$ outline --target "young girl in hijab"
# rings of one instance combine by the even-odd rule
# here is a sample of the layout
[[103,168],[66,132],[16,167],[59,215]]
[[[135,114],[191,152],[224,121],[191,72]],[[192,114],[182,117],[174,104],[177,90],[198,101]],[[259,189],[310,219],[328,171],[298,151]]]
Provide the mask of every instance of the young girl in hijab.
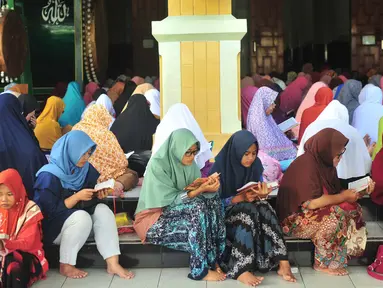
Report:
[[33,132],[28,125],[27,120],[22,116],[21,106],[18,100],[14,95],[7,93],[3,93],[0,97],[0,172],[9,168],[13,168],[19,171],[30,199],[33,199],[34,192],[33,187],[37,171],[48,162],[40,149],[38,142]]
[[247,123],[247,129],[257,138],[259,145],[259,149],[266,153],[270,156],[279,161],[294,159],[296,156],[296,149],[293,144],[279,128],[271,115],[275,106],[274,102],[278,95],[278,93],[267,87],[262,87],[257,92],[253,99],[252,103],[249,109],[249,113]]
[[34,130],[36,126],[36,111],[39,107],[38,103],[35,97],[31,95],[27,94],[21,94],[18,98],[19,101],[22,107],[22,112],[24,117],[25,117],[28,124],[31,129]]
[[383,97],[382,90],[379,88],[371,84],[369,84],[362,90],[361,95],[363,92],[363,97],[359,97],[360,102],[360,106],[356,108],[355,112],[353,117],[352,126],[356,128],[363,138],[366,134],[372,139],[370,140],[375,143],[378,141],[378,135],[379,121],[383,116],[383,107],[382,103]]
[[60,126],[64,127],[68,125],[73,126],[78,123],[81,119],[82,114],[85,109],[85,103],[80,91],[80,85],[76,82],[70,82],[67,89],[65,96],[63,100],[65,104],[65,113],[62,114],[59,120]]
[[[356,202],[363,194],[358,193],[354,190],[342,190],[337,174],[336,166],[343,161],[342,157],[347,148],[348,140],[344,135],[334,129],[327,128],[319,132],[305,143],[305,153],[294,161],[284,175],[277,197],[277,207],[278,215],[282,221],[283,230],[286,235],[304,239],[311,239],[315,247],[315,260],[314,269],[332,275],[343,276],[348,274],[346,269],[348,256],[362,256],[367,241],[365,224],[362,218],[362,209]],[[375,186],[372,181],[366,193],[372,192]]]
[[64,111],[65,105],[62,99],[56,96],[52,96],[48,98],[47,102],[43,111],[40,115],[37,120],[37,124],[34,132],[39,142],[41,149],[48,152],[51,150],[54,144],[58,139],[62,137],[63,133],[62,129],[59,125],[58,120]]
[[119,188],[120,192],[130,190],[135,187],[138,181],[137,173],[129,169],[128,168],[128,161],[114,134],[108,130],[113,120],[105,107],[97,104],[95,104],[86,111],[83,119],[73,127],[73,130],[80,130],[87,134],[97,146],[89,162],[100,174],[98,182],[103,182],[112,179],[116,180],[116,184]]
[[44,243],[60,245],[60,273],[64,276],[77,279],[86,277],[88,273],[75,268],[77,255],[93,230],[98,251],[106,261],[108,273],[117,275],[125,279],[129,279],[133,277],[132,273],[125,270],[119,264],[119,257],[120,253],[118,233],[115,218],[112,211],[104,204],[99,201],[108,196],[108,192],[104,190],[94,190],[99,174],[93,166],[88,162],[89,158],[94,152],[97,146],[83,131],[71,131],[58,140],[53,146],[50,164],[46,165],[38,172],[35,187],[35,201],[39,206],[44,216],[43,224],[44,238]]
[[99,85],[98,84],[94,82],[90,82],[85,86],[84,101],[86,106],[93,101],[93,95],[96,90],[99,89]]
[[[137,86],[135,90],[133,91],[132,96],[137,94],[145,95],[148,91],[153,89],[155,90],[154,86],[148,83],[144,83],[142,84],[137,84]],[[122,111],[122,112],[125,111],[128,105],[128,103],[126,103]]]
[[143,242],[162,246],[190,253],[190,263],[191,271],[188,277],[194,280],[215,281],[221,281],[226,278],[217,265],[222,256],[225,246],[225,232],[223,208],[217,193],[220,184],[218,178],[211,178],[199,187],[189,192],[183,189],[202,176],[194,160],[195,155],[197,155],[200,145],[193,133],[186,129],[180,129],[173,132],[161,146],[158,152],[151,158],[147,169],[136,212],[136,217],[134,228]]
[[[311,107],[306,109],[303,113],[301,118],[299,122],[301,123],[299,129],[298,143],[300,143],[306,129],[310,124],[316,120],[326,107],[333,99],[333,93],[330,88],[326,87],[324,87],[319,89],[315,95],[315,104]],[[315,83],[313,86],[314,87]]]
[[3,258],[2,263],[2,273],[1,277],[2,287],[13,288],[20,288],[29,287],[34,283],[40,279],[44,279],[48,270],[48,263],[44,256],[41,228],[41,222],[43,216],[39,208],[34,202],[29,200],[20,175],[15,169],[8,169],[0,173],[0,198],[2,219],[2,223],[7,222],[5,233],[0,241],[0,254]]
[[[267,186],[262,177],[263,169],[262,163],[257,156],[259,147],[256,139],[250,132],[243,130],[234,134],[228,141],[217,156],[213,167],[210,173],[220,173],[220,196],[226,208],[225,218],[227,235],[227,248],[221,265],[228,278],[236,279],[247,285],[254,286],[259,285],[264,277],[256,277],[252,273],[256,271],[267,272],[279,265],[278,274],[288,281],[295,282],[288,260],[287,248],[283,237],[283,233],[275,212],[266,199],[269,192]],[[258,187],[238,194],[237,190],[250,182],[259,182]]]
[[337,99],[338,101],[346,107],[348,111],[350,124],[352,123],[354,112],[356,108],[360,105],[359,102],[358,97],[362,89],[362,84],[360,81],[354,80],[348,80],[344,85]]
[[307,88],[310,83],[309,79],[307,77],[303,76],[299,76],[295,81],[288,85],[288,86],[281,94],[281,110],[286,113],[290,112],[291,111],[297,111],[297,110],[303,99],[303,97]]
[[[297,157],[305,153],[305,144],[309,139],[320,131],[326,128],[332,128],[338,131],[349,139],[347,149],[344,154],[341,161],[337,167],[338,176],[341,180],[342,187],[346,189],[349,183],[364,177],[370,173],[372,163],[370,153],[363,138],[354,127],[348,124],[349,122],[347,108],[341,104],[337,100],[333,100],[323,111],[317,119],[310,125],[309,125],[304,134],[301,141]],[[372,147],[370,149],[372,153]]]
[[211,165],[209,162],[213,157],[211,150],[211,146],[206,139],[199,125],[192,114],[189,109],[185,104],[181,103],[177,103],[170,107],[170,108],[158,126],[155,135],[155,141],[152,150],[152,155],[155,155],[166,141],[171,134],[178,129],[185,128],[191,131],[197,139],[199,143],[199,149],[198,154],[195,155],[194,159],[203,176],[206,177],[210,171]]
[[123,93],[120,95],[114,104],[114,108],[116,113],[116,118],[120,115],[124,107],[128,102],[134,90],[135,90],[137,86],[133,81],[129,81],[127,82],[126,82]]

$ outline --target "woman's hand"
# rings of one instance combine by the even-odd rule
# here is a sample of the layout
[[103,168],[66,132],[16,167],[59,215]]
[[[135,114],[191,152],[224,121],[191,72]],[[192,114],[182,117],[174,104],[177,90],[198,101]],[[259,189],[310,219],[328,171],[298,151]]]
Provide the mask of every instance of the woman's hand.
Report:
[[248,191],[243,194],[243,201],[241,202],[249,202],[249,203],[253,202],[259,198],[258,196],[254,191],[250,190]]
[[88,201],[92,199],[94,194],[97,191],[93,189],[83,189],[75,194],[78,201]]
[[203,192],[201,193],[214,193],[218,191],[220,187],[220,182],[219,178],[211,178],[213,179],[208,179],[210,180],[206,182],[201,185],[199,189]]
[[370,195],[373,191],[374,193],[375,188],[375,184],[376,184],[371,178],[369,181],[369,185],[366,191],[367,195]]
[[123,198],[124,196],[124,187],[122,183],[118,181],[115,181],[114,192],[113,190],[114,196],[115,196]]
[[366,147],[369,147],[371,143],[371,137],[367,134],[366,134],[363,139],[365,143]]
[[98,191],[97,192],[97,198],[101,200],[108,197],[109,196],[111,191],[113,191],[113,190],[109,188],[107,189],[102,189]]
[[345,202],[351,203],[355,203],[360,197],[359,193],[355,192],[357,191],[353,189],[349,189],[341,192],[341,196],[342,195]]
[[368,146],[368,151],[370,156],[372,157],[374,151],[376,146],[376,142],[373,142],[372,144]]

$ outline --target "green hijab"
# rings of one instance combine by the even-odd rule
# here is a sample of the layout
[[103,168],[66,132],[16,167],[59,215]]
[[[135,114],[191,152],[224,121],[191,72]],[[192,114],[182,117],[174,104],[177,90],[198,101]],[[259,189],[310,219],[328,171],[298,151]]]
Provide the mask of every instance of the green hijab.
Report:
[[372,160],[374,160],[378,152],[382,149],[383,143],[383,138],[382,140],[383,134],[383,117],[382,117],[379,122],[378,137],[376,146],[373,152]]
[[181,163],[182,159],[185,153],[191,146],[195,144],[199,145],[198,141],[191,131],[187,129],[180,129],[174,131],[162,145],[158,151],[150,160],[148,164],[142,189],[141,190],[138,205],[136,210],[136,214],[142,211],[153,208],[161,208],[172,204],[179,194],[184,192],[183,189],[201,176],[200,171],[194,160],[192,166],[186,166]]

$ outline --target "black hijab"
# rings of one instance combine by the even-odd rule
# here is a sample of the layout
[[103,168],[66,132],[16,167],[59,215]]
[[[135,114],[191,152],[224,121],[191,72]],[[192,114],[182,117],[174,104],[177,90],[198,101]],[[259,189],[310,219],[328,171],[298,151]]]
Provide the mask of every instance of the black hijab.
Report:
[[18,98],[19,101],[22,107],[23,116],[25,117],[32,112],[38,109],[39,107],[38,103],[35,97],[31,95],[27,94],[21,94]]
[[160,121],[161,120],[156,119],[150,110],[149,105],[144,95],[140,94],[135,94],[130,100],[126,109],[120,115],[113,124],[110,130],[115,134],[120,145],[126,154],[127,152],[133,151],[137,152],[151,150],[153,143],[153,136]]
[[118,117],[121,113],[126,104],[129,100],[132,94],[136,88],[137,86],[135,82],[131,81],[127,81],[125,84],[125,86],[123,92],[119,97],[114,104],[114,109],[116,113],[116,117]]
[[99,88],[101,89],[97,89],[93,94],[92,97],[93,101],[97,101],[99,97],[103,94],[107,94],[107,91],[105,89]]
[[249,182],[257,182],[261,180],[263,171],[264,169],[259,158],[255,160],[251,167],[247,168],[241,165],[241,159],[252,144],[256,144],[258,150],[258,145],[256,139],[252,133],[246,130],[241,130],[232,135],[215,159],[215,162],[210,172],[210,175],[216,172],[221,173],[220,178],[221,184],[220,195],[222,199],[228,198],[236,195],[238,189]]

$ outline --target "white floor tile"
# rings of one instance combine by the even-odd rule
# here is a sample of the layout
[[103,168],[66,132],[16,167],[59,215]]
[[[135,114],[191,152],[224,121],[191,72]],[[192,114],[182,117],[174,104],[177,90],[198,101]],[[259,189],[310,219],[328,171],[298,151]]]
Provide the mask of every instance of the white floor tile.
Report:
[[302,273],[303,282],[304,282],[306,288],[321,288],[326,287],[347,288],[353,288],[355,287],[349,276],[334,276],[328,275],[321,273],[318,272],[314,273]]
[[63,288],[108,288],[112,282],[113,276],[108,274],[105,269],[85,269],[83,270],[89,273],[87,277],[83,279],[73,279],[67,278],[63,286]]
[[190,280],[187,276],[190,271],[190,269],[186,268],[180,268],[178,269],[162,269],[162,270],[160,278],[159,288],[181,288],[179,287],[186,288],[206,288],[206,282],[202,281],[198,281]]
[[368,275],[366,271],[366,267],[356,266],[358,267],[350,267],[349,272],[350,270],[350,277],[353,283],[356,288],[379,288],[383,287],[383,285],[382,281],[377,280]]
[[367,223],[366,221],[367,232],[368,238],[373,237],[383,237],[383,231],[382,227],[377,223],[379,222],[374,222],[368,221]]
[[134,278],[130,280],[124,280],[120,278],[117,276],[114,277],[111,286],[110,284],[110,288],[128,288],[126,287],[133,288],[156,288],[158,284],[161,272],[161,269],[132,269],[132,270],[135,274]]
[[61,288],[64,283],[66,279],[67,278],[59,274],[58,270],[50,270],[47,275],[47,279],[38,281],[37,283],[33,285],[33,288]]

